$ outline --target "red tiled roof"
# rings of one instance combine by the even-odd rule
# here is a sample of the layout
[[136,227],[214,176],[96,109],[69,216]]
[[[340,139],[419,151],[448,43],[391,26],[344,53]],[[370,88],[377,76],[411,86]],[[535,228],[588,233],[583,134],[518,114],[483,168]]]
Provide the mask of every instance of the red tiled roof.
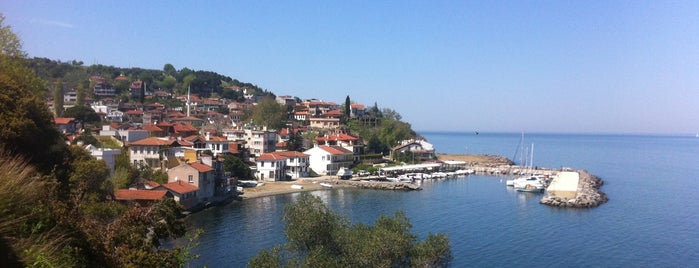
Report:
[[161,186],[161,184],[157,183],[158,182],[148,180],[148,181],[145,182],[145,184],[153,188],[155,188]]
[[283,160],[287,159],[287,157],[274,153],[266,153],[261,155],[255,160],[260,161],[274,161]]
[[340,146],[328,146],[324,145],[322,146],[318,146],[322,149],[326,151],[331,154],[335,155],[344,154],[353,154],[353,152],[346,149]]
[[362,104],[351,104],[350,106],[351,108],[360,109],[365,109],[365,106]]
[[196,117],[188,116],[190,117],[184,117],[175,119],[173,120],[180,121],[205,121],[201,119]]
[[142,115],[143,113],[143,111],[139,110],[130,110],[125,113],[128,115]]
[[173,126],[175,131],[178,132],[188,132],[193,131],[197,132],[198,130],[197,128],[191,125],[187,124],[178,123]]
[[281,152],[275,152],[283,156],[288,157],[309,157],[310,155],[301,152],[293,151],[285,151]]
[[175,139],[165,138],[154,137],[151,137],[147,138],[130,143],[131,146],[158,146],[175,145],[180,144],[184,145],[182,142]]
[[316,138],[316,141],[330,141],[334,140],[345,141],[355,141],[359,139],[353,136],[343,133],[340,134],[336,135],[330,135],[326,137],[324,136]]
[[71,118],[55,117],[54,120],[56,124],[68,124],[75,120],[75,118]]
[[115,199],[118,200],[159,200],[165,197],[168,191],[162,190],[137,190],[119,189],[115,191]]
[[202,173],[209,172],[214,170],[213,168],[209,166],[198,162],[193,162],[195,163],[188,164],[191,166],[198,170],[198,171]]
[[171,183],[165,184],[162,186],[176,193],[181,194],[197,191],[199,190],[199,188],[195,186],[182,181],[176,181]]
[[327,115],[343,115],[343,112],[339,110],[332,110],[325,113]]
[[160,128],[155,125],[151,124],[148,124],[143,127],[144,131],[145,130],[153,132],[160,132],[164,130]]

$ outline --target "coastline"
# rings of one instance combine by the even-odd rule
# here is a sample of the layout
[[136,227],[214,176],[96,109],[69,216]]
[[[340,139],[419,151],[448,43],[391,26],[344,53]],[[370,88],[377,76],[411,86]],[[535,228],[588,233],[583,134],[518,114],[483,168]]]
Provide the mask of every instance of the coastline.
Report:
[[[244,188],[243,193],[238,197],[244,199],[251,199],[261,197],[310,191],[338,188],[345,188],[353,186],[336,183],[340,180],[335,176],[319,176],[321,177],[302,178],[290,181],[286,181],[264,182],[264,185],[255,187]],[[332,188],[321,186],[320,183],[326,183],[330,184],[334,187]],[[301,189],[292,188],[292,185],[299,185],[304,187]]]

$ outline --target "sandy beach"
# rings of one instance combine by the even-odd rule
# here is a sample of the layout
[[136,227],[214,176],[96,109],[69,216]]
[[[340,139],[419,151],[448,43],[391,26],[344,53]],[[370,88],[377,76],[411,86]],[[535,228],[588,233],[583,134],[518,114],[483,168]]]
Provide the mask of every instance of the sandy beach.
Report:
[[[336,176],[320,176],[322,177],[302,178],[290,181],[265,182],[263,186],[244,188],[243,194],[240,196],[244,199],[247,199],[260,197],[280,194],[284,194],[308,191],[320,190],[329,188],[320,185],[320,183],[327,183],[332,184],[333,188],[352,187],[352,186],[333,183],[338,180]],[[292,185],[298,185],[303,186],[303,189],[298,189],[292,188]]]

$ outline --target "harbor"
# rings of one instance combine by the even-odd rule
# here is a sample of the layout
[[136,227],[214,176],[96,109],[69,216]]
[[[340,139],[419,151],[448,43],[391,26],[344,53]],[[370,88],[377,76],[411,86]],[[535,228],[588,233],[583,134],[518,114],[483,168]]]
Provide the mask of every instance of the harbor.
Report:
[[298,179],[291,181],[269,182],[253,187],[247,187],[242,190],[241,197],[246,199],[281,194],[337,188],[350,187],[368,189],[413,191],[422,189],[421,185],[426,180],[435,180],[464,177],[472,174],[510,178],[509,181],[519,177],[524,178],[536,178],[540,184],[539,188],[524,191],[524,185],[519,191],[540,192],[545,193],[539,203],[550,206],[573,208],[588,208],[598,206],[608,201],[607,196],[599,189],[603,184],[602,180],[584,170],[576,170],[569,168],[555,169],[539,167],[529,168],[515,165],[511,160],[501,156],[487,155],[438,154],[438,161],[433,163],[394,166],[381,168],[378,174],[367,176],[358,176],[347,179],[342,179],[337,176],[324,176]]

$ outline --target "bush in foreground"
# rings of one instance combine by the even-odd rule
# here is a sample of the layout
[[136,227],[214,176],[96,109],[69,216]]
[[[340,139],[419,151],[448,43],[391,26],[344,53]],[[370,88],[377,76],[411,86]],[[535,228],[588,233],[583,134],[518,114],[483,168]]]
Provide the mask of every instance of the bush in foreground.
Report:
[[381,216],[373,226],[358,223],[350,225],[349,220],[330,210],[319,198],[303,192],[299,199],[285,208],[284,219],[287,223],[285,230],[288,243],[269,250],[263,250],[248,263],[252,267],[271,267],[292,266],[315,267],[446,267],[452,259],[449,240],[445,234],[429,234],[425,241],[419,241],[416,235],[410,232],[411,224],[403,212],[396,212],[393,217]]

